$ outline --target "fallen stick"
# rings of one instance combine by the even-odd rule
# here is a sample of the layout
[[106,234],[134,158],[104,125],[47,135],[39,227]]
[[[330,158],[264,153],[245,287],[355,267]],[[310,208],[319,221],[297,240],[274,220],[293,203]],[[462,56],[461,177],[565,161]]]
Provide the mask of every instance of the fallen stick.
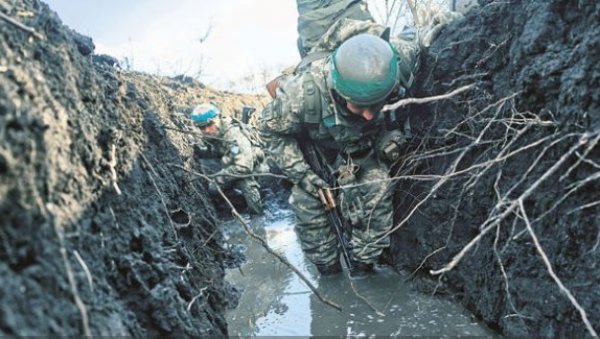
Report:
[[1,12],[0,13],[0,19],[4,19],[4,20],[21,29],[29,33],[37,38],[41,40],[45,39],[44,38],[41,34],[37,32],[32,28],[21,23],[7,15]]
[[476,85],[471,83],[470,85],[466,85],[450,92],[445,94],[435,96],[420,98],[409,98],[401,100],[393,104],[387,105],[383,107],[382,111],[392,111],[410,104],[421,104],[448,99],[461,93],[471,89]]
[[554,270],[533,229],[530,222],[524,206],[523,199],[519,199],[518,202],[521,215],[524,219],[528,231],[534,243],[535,247],[546,267],[548,272],[559,288],[567,297],[571,303],[578,311],[587,329],[593,338],[598,338],[598,335],[591,324],[583,307],[580,305],[571,292],[562,282],[556,274]]
[[[220,195],[225,201],[231,210],[232,215],[238,220],[248,235],[259,242],[265,250],[276,258],[290,269],[307,285],[320,301],[342,312],[341,306],[325,298],[319,293],[317,289],[303,273],[301,272],[284,257],[271,249],[266,240],[253,232],[234,206],[218,185],[216,185],[218,191]],[[206,175],[187,169],[182,166],[174,164],[171,164],[172,167],[175,167],[195,176],[202,178],[210,182],[215,182]]]

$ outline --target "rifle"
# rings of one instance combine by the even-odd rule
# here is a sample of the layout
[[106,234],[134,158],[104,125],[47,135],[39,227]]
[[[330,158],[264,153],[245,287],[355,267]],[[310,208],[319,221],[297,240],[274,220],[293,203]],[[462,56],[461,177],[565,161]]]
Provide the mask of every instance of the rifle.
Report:
[[254,107],[248,106],[243,106],[242,111],[242,117],[241,121],[246,124],[248,124],[252,113],[256,110]]
[[[340,246],[343,258],[349,270],[352,271],[352,265],[349,252],[351,248],[350,242],[351,234],[351,225],[342,217],[334,195],[330,188],[318,189],[319,197],[326,211],[335,233]],[[328,169],[328,167],[324,160],[324,156],[320,153],[315,144],[308,137],[304,137],[298,143],[303,154],[312,170],[331,187],[334,188],[338,185],[336,178]]]

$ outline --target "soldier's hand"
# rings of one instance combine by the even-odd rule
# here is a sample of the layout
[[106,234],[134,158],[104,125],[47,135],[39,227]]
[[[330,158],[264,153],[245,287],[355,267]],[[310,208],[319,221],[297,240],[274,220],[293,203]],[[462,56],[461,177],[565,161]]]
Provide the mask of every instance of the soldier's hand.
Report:
[[317,190],[330,187],[329,185],[312,171],[308,171],[300,181],[298,184],[301,188],[310,193],[316,196],[318,196]]
[[380,141],[378,149],[381,157],[389,161],[394,161],[398,159],[402,153],[404,149],[407,142],[405,134],[398,130],[394,130],[387,133]]

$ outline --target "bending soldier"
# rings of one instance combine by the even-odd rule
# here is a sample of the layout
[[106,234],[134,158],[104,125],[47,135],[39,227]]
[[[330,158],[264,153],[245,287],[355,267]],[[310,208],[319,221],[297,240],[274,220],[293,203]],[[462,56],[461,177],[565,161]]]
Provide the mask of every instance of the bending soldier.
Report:
[[342,18],[334,23],[315,45],[293,74],[280,81],[273,101],[263,110],[260,124],[266,144],[276,163],[293,184],[290,202],[296,214],[296,228],[304,253],[316,266],[321,274],[331,274],[342,271],[339,259],[339,242],[322,201],[323,189],[331,189],[332,183],[325,182],[307,162],[302,150],[305,143],[313,143],[337,179],[338,188],[333,190],[341,216],[352,224],[349,246],[351,268],[356,271],[369,271],[390,242],[388,232],[393,224],[391,182],[389,172],[390,164],[401,155],[406,139],[406,132],[401,121],[389,124],[392,114],[383,114],[381,110],[385,104],[395,102],[404,96],[413,84],[421,44],[415,34],[390,38],[388,29],[371,21],[364,21]]
[[209,184],[209,191],[214,195],[217,191],[215,183],[223,190],[236,189],[241,192],[250,211],[259,215],[263,212],[258,181],[251,175],[257,171],[264,158],[263,151],[257,146],[258,140],[252,140],[247,126],[235,119],[220,117],[219,111],[214,105],[204,104],[195,107],[190,117],[207,137],[205,147],[196,149],[196,153],[201,157],[220,157],[222,169],[214,175],[214,183]]

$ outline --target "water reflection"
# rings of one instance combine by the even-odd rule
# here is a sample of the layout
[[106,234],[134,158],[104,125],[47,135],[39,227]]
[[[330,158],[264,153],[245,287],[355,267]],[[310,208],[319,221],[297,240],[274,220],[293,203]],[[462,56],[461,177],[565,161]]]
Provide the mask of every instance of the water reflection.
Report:
[[[404,281],[404,277],[386,267],[377,267],[374,275],[350,279],[346,274],[320,278],[312,265],[305,259],[293,228],[293,213],[288,209],[281,206],[265,216],[248,219],[255,232],[266,238],[272,248],[282,254],[317,286],[319,291],[329,299],[342,306],[342,313],[321,302],[296,275],[263,249],[261,245],[247,236],[237,222],[233,221],[224,226],[230,243],[242,243],[246,245],[247,262],[239,269],[228,270],[227,279],[244,290],[238,307],[227,314],[230,335],[253,336],[376,336],[424,335],[439,336],[493,336],[492,332],[476,322],[458,305],[449,301],[414,292]],[[355,291],[364,297],[371,306],[357,296]]]

